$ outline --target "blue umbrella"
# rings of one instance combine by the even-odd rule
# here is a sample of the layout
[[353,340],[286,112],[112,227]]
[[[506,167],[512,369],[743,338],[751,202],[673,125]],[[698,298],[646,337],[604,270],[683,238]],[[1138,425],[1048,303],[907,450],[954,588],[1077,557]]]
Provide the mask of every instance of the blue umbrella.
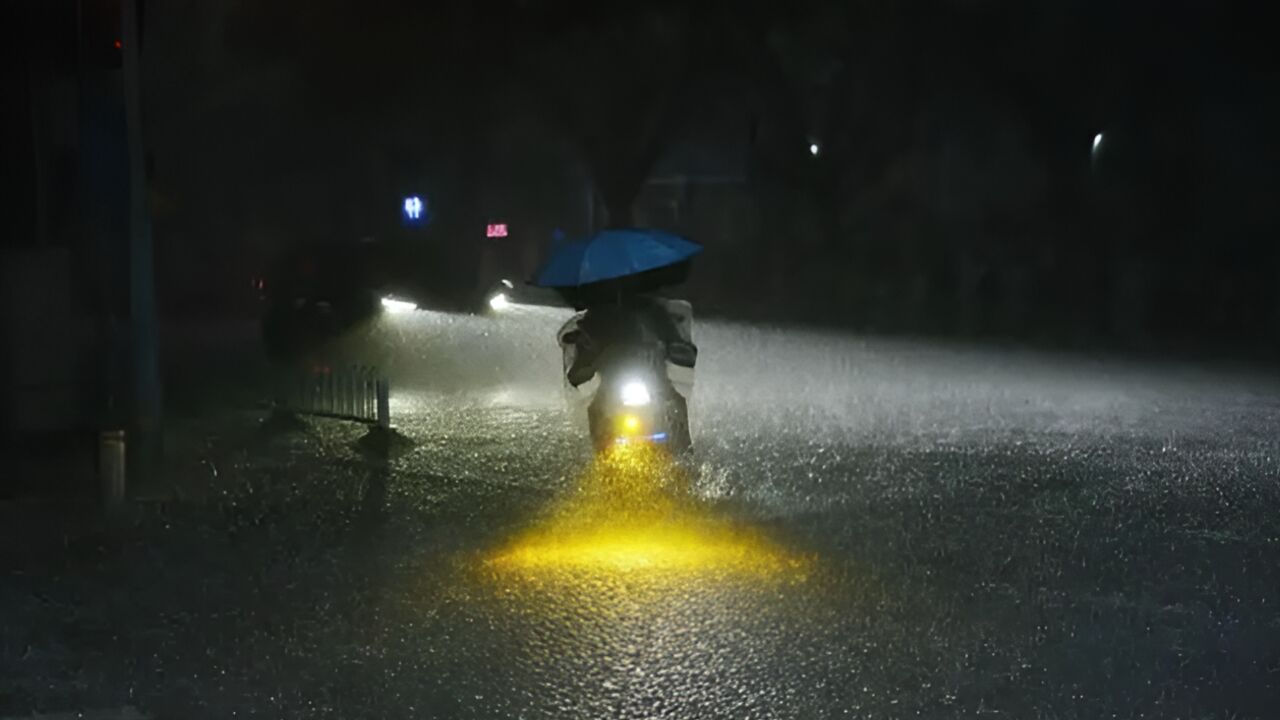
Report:
[[556,249],[535,278],[535,285],[551,288],[571,288],[630,276],[674,265],[688,260],[702,251],[702,246],[666,232],[649,229],[611,229],[602,231],[586,239],[566,244]]

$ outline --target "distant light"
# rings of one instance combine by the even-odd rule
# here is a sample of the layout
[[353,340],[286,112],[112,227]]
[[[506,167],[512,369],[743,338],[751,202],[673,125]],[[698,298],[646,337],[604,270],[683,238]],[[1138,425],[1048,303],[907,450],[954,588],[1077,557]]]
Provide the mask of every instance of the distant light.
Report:
[[1092,147],[1092,152],[1096,153],[1103,139],[1103,133],[1099,133],[1094,136]]
[[380,302],[385,311],[392,314],[398,314],[410,312],[419,309],[415,303],[396,299],[388,297],[383,297]]
[[500,312],[508,308],[511,304],[505,293],[498,293],[490,298],[489,303],[490,308],[496,312]]
[[113,47],[118,50],[123,48],[122,47],[122,41],[118,39],[113,42]]
[[809,151],[812,156],[817,156],[820,150],[819,145],[815,143],[811,143],[809,147]]
[[406,219],[413,221],[422,219],[424,204],[421,198],[417,196],[405,197],[403,204],[403,211]]
[[486,237],[491,238],[500,238],[508,236],[508,226],[504,223],[497,223],[495,224],[488,224],[486,228]]

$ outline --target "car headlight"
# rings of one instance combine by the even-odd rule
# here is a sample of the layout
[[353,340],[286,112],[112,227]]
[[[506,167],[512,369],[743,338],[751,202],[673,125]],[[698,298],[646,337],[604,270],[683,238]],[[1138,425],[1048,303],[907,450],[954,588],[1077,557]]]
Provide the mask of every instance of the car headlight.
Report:
[[400,300],[390,297],[383,297],[380,302],[385,311],[394,314],[410,312],[419,309],[415,303],[408,301]]
[[491,309],[496,312],[500,312],[509,307],[511,303],[506,294],[501,292],[499,292],[491,297],[488,302]]
[[648,405],[651,400],[649,389],[643,381],[636,380],[632,380],[624,383],[621,388],[621,400],[624,406],[634,407]]

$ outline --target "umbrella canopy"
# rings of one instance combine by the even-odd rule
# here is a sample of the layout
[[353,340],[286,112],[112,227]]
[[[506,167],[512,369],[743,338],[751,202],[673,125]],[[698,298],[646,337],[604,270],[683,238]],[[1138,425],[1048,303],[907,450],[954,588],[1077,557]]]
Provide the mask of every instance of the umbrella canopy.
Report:
[[702,246],[672,234],[653,229],[610,229],[598,233],[586,239],[564,245],[554,252],[536,276],[534,285],[550,288],[571,288],[624,278],[683,263],[702,251]]

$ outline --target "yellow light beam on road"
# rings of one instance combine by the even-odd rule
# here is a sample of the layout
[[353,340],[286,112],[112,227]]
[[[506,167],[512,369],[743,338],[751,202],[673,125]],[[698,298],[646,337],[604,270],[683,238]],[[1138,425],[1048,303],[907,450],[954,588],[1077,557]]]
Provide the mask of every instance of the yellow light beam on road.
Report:
[[545,520],[492,553],[484,562],[490,569],[548,573],[572,571],[618,573],[656,571],[692,574],[744,574],[760,577],[800,579],[807,575],[814,559],[789,552],[754,529],[737,526],[708,512],[687,493],[687,479],[661,447],[644,444],[619,445],[597,459],[581,478],[575,492]]

